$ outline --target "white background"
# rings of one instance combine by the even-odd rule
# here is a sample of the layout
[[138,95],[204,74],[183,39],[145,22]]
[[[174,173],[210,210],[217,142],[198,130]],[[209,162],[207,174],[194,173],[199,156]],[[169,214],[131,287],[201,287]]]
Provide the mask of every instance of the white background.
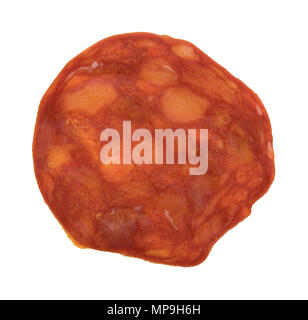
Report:
[[[187,1],[174,0],[72,1],[0,1],[0,30],[1,146],[0,187],[0,298],[22,298],[136,299],[263,299],[308,298],[308,242],[307,175],[308,55],[307,38],[308,30],[308,1]],[[32,139],[38,104],[43,94],[67,61],[89,46],[109,35],[140,31],[166,34],[192,42],[258,93],[266,107],[272,123],[276,161],[276,178],[269,192],[254,205],[251,216],[220,239],[205,262],[194,268],[183,268],[153,264],[137,259],[124,257],[120,255],[76,248],[67,237],[45,204],[35,181],[32,162]]]

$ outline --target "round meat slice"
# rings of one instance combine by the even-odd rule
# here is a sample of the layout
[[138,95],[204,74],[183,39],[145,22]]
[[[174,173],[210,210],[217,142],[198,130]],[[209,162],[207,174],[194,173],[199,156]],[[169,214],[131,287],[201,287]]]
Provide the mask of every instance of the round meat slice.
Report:
[[250,214],[253,203],[266,193],[274,178],[274,154],[270,121],[261,100],[249,88],[189,42],[148,33],[132,33],[114,36],[98,42],[70,61],[63,69],[42,98],[38,112],[33,143],[34,168],[38,184],[45,201],[73,243],[79,247],[119,253],[157,263],[180,266],[195,266],[205,260],[216,241],[225,233]]

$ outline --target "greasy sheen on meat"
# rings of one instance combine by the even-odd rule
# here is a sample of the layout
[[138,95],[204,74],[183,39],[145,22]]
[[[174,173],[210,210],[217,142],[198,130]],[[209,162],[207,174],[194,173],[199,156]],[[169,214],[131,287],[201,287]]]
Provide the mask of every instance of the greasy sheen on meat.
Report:
[[[37,117],[33,145],[34,168],[39,187],[46,203],[73,243],[80,247],[120,253],[158,263],[181,266],[195,266],[205,260],[215,242],[226,232],[250,214],[252,204],[267,192],[274,178],[274,158],[270,120],[262,103],[254,92],[192,44],[186,41],[148,33],[132,33],[114,36],[98,42],[71,60],[63,69],[51,85],[41,100]],[[154,129],[208,129],[208,169],[205,175],[189,175],[190,164],[122,164],[103,164],[99,156],[103,143],[99,138],[103,129],[112,128],[121,133],[123,121],[131,121],[132,131],[139,128],[146,128],[154,135]]]

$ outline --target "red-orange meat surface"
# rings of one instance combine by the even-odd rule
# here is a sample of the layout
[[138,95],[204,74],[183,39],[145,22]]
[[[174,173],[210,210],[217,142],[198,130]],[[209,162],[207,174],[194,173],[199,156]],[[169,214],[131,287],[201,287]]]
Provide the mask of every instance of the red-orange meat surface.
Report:
[[[189,42],[168,37],[145,33],[134,33],[115,36],[100,41],[77,56],[65,66],[43,97],[38,112],[33,145],[34,168],[40,189],[47,204],[72,241],[80,247],[115,252],[159,263],[182,266],[194,266],[205,260],[213,245],[223,234],[250,214],[252,204],[267,191],[274,178],[274,159],[270,121],[262,103],[255,93]],[[103,143],[99,137],[104,128],[113,128],[121,132],[123,121],[131,121],[132,129],[145,128],[153,133],[156,128],[208,129],[208,172],[203,175],[189,175],[190,164],[103,164],[99,157]]]

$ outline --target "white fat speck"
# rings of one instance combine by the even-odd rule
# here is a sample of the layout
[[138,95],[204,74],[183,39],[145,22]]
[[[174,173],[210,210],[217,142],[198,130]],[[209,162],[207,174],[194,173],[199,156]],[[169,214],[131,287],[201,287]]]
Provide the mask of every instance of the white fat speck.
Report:
[[267,152],[270,159],[273,159],[274,157],[273,148],[271,142],[268,142],[267,149],[268,147],[268,152]]
[[115,208],[113,208],[110,213],[111,215],[115,214]]
[[141,206],[137,206],[134,208],[136,212],[137,211],[138,211],[142,209],[142,207]]
[[256,104],[256,109],[259,116],[261,116],[263,114],[261,109],[258,104],[257,106]]
[[87,70],[91,69],[87,66],[83,66],[78,68],[75,70],[75,72],[81,70]]
[[167,65],[163,65],[165,66],[161,66],[166,69],[167,69],[172,72],[176,72],[169,66]]
[[80,71],[81,70],[90,70],[90,67],[84,66],[82,66],[78,68],[72,72],[68,74],[69,75],[65,78],[65,82],[66,82],[72,78],[76,72]]
[[73,72],[69,73],[67,77],[65,78],[65,82],[66,82],[71,79],[75,72],[74,70]]
[[98,67],[100,65],[95,61],[91,64],[91,68],[94,69]]
[[165,209],[164,212],[165,215],[171,223],[173,227],[177,230],[178,230],[178,228],[175,224],[173,220],[168,211],[168,210]]

